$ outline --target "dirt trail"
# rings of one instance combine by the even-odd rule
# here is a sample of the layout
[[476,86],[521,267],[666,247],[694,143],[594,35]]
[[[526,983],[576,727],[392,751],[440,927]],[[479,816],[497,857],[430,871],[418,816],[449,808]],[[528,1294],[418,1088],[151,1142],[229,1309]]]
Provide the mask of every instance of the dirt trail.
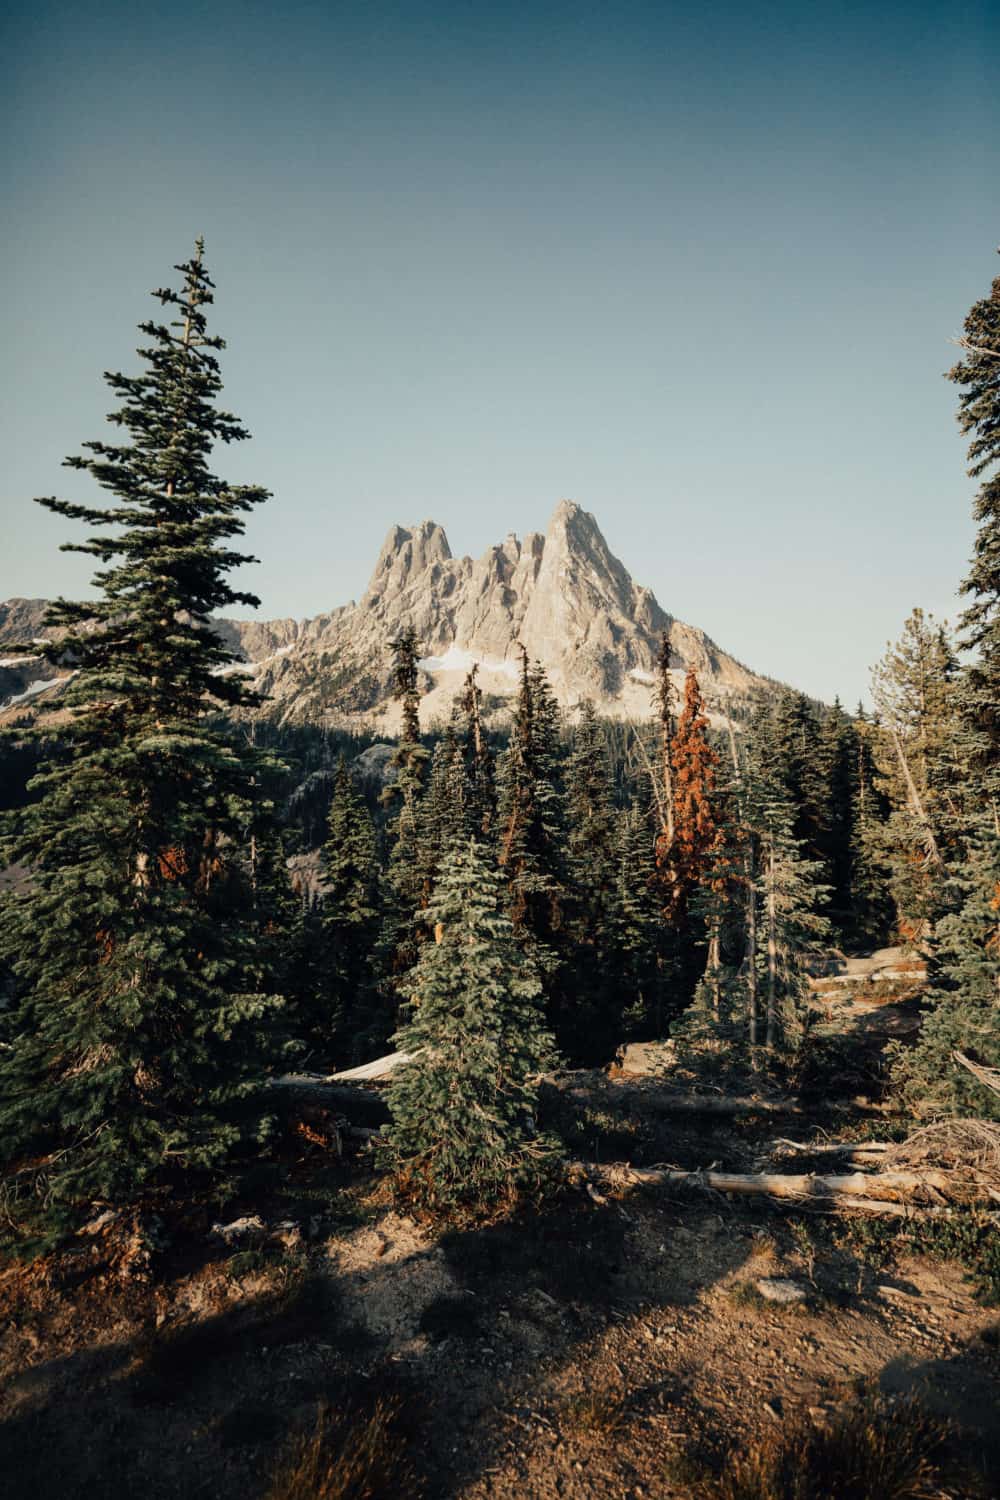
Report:
[[[148,1500],[264,1500],[292,1433],[308,1429],[321,1402],[336,1410],[396,1393],[425,1500],[691,1500],[697,1492],[677,1479],[677,1457],[710,1435],[742,1441],[804,1413],[820,1425],[868,1379],[890,1392],[918,1389],[929,1406],[959,1424],[965,1449],[1000,1494],[1000,1312],[980,1305],[958,1265],[918,1257],[892,1265],[874,1243],[858,1242],[832,1223],[819,1252],[790,1216],[761,1205],[641,1194],[597,1205],[578,1190],[516,1221],[436,1234],[366,1198],[375,1183],[363,1161],[325,1164],[319,1156],[294,1188],[318,1215],[316,1237],[299,1241],[294,1233],[253,1251],[228,1249],[195,1230],[156,1261],[157,1282],[117,1285],[84,1250],[47,1269],[10,1269],[0,1277],[0,1465],[7,1500],[91,1500],[105,1494]],[[697,1166],[752,1166],[779,1131],[773,1121],[644,1123],[600,1116],[580,1124],[579,1154]],[[913,999],[881,995],[849,1001],[854,1018],[843,1048],[845,1077],[871,1076],[871,1121],[878,1120],[884,1042],[915,1016]],[[761,1299],[761,1278],[793,1279],[805,1294],[803,1303],[783,1307]],[[817,1097],[815,1121],[842,1120],[825,1096]],[[289,1216],[262,1204],[267,1222]]]
[[[0,1344],[0,1454],[9,1500],[102,1495],[261,1498],[290,1432],[310,1421],[318,1401],[341,1402],[351,1392],[397,1389],[412,1412],[413,1450],[430,1496],[468,1500],[691,1496],[670,1478],[675,1455],[710,1432],[739,1438],[807,1410],[819,1422],[867,1376],[892,1391],[919,1385],[932,1405],[960,1422],[969,1448],[1000,1484],[1000,1316],[977,1303],[959,1268],[920,1259],[887,1270],[867,1265],[846,1247],[808,1265],[783,1220],[641,1198],[599,1207],[577,1197],[521,1222],[432,1237],[405,1217],[385,1212],[314,1247],[292,1277],[286,1263],[234,1277],[219,1263],[113,1300],[99,1287],[1,1286],[9,1315]],[[793,1277],[807,1290],[804,1307],[762,1303],[755,1284],[763,1276]]]

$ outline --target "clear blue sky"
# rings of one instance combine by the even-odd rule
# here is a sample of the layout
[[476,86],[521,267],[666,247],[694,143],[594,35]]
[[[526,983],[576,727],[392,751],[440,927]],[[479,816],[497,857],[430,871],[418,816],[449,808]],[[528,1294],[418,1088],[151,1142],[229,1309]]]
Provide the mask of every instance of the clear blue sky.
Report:
[[967,308],[1000,270],[1000,6],[993,0],[931,4],[603,4],[315,3],[14,3],[1,23],[7,80],[0,106],[6,300],[0,370],[3,426],[1,595],[87,595],[88,560],[56,552],[73,527],[29,504],[35,493],[92,494],[59,461],[100,430],[111,401],[100,371],[135,368],[136,323],[155,306],[146,297],[202,232],[215,280],[227,399],[255,440],[219,456],[223,474],[268,484],[275,496],[250,523],[248,543],[263,562],[242,580],[263,597],[262,615],[310,614],[360,595],[387,526],[431,516],[444,524],[455,552],[478,553],[509,530],[542,529],[559,496],[595,512],[613,549],[670,612],[701,626],[750,665],[824,697],[858,698],[873,662],[914,604],[952,615],[974,532],[953,388],[941,378]]

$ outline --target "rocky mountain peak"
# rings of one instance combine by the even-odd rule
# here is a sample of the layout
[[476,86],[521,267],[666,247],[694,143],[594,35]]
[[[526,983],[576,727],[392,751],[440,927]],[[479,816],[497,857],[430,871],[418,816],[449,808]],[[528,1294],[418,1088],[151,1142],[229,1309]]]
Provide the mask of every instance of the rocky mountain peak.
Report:
[[[432,521],[390,528],[367,591],[358,604],[340,611],[318,634],[304,628],[301,646],[269,664],[261,685],[298,717],[338,710],[375,713],[392,728],[389,642],[404,628],[413,627],[421,644],[424,722],[445,714],[465,674],[475,662],[485,692],[504,698],[516,689],[521,645],[545,666],[558,699],[567,707],[589,696],[606,714],[646,716],[661,633],[669,633],[677,673],[694,664],[709,698],[721,702],[729,693],[746,691],[759,681],[696,629],[677,622],[661,608],[649,590],[634,584],[624,564],[611,552],[595,517],[569,498],[556,505],[544,533],[509,534],[476,559],[453,556],[442,526]],[[336,663],[337,694],[328,690],[329,672],[321,663]]]
[[[594,516],[569,499],[558,502],[544,534],[508,535],[477,558],[454,557],[442,526],[432,520],[390,528],[362,600],[304,621],[219,621],[217,628],[283,718],[345,721],[363,714],[391,732],[397,711],[391,697],[391,642],[405,627],[412,627],[420,640],[424,723],[447,716],[454,694],[474,662],[484,691],[498,700],[516,691],[521,645],[545,667],[557,698],[566,707],[590,697],[603,714],[643,718],[650,712],[650,691],[662,634],[667,632],[678,679],[689,665],[696,669],[709,702],[723,708],[729,696],[745,694],[763,683],[696,628],[679,622],[662,609],[650,591],[635,584],[622,562],[611,551]],[[23,624],[42,601],[9,601],[7,625]],[[7,690],[33,691],[20,671]]]
[[365,595],[366,599],[379,597],[387,592],[396,593],[406,588],[413,579],[423,573],[435,563],[445,563],[452,560],[452,552],[443,528],[430,519],[408,528],[396,525],[390,528],[380,552]]

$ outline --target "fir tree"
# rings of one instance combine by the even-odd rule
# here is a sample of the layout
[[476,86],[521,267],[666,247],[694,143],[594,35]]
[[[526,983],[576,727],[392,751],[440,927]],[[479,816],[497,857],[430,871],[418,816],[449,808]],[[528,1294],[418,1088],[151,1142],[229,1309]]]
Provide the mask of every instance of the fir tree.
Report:
[[820,831],[819,855],[827,871],[831,889],[829,917],[843,937],[849,930],[852,901],[852,839],[855,804],[855,780],[857,769],[856,734],[853,724],[837,698],[831,709],[823,711],[820,719],[818,756],[825,808],[824,826]]
[[583,702],[566,766],[567,873],[568,901],[565,936],[572,955],[565,973],[560,976],[560,986],[566,997],[566,1012],[576,1040],[575,1054],[606,1062],[621,1036],[621,1019],[626,999],[615,961],[615,911],[618,870],[613,790],[603,735],[592,702]]
[[455,716],[455,730],[462,744],[467,778],[468,816],[471,830],[477,838],[488,839],[492,836],[496,821],[495,764],[482,720],[482,694],[476,681],[477,667],[474,663],[467,676]]
[[30,868],[30,882],[5,897],[2,941],[22,995],[10,1047],[0,1056],[0,1139],[15,1185],[33,1183],[53,1228],[68,1227],[94,1200],[124,1204],[173,1173],[218,1172],[236,1147],[268,1129],[259,1104],[261,1075],[274,1063],[268,1031],[278,1000],[261,954],[262,915],[248,864],[249,842],[264,837],[267,808],[258,791],[266,759],[205,715],[208,707],[236,710],[255,703],[238,673],[226,674],[234,658],[208,625],[215,610],[259,602],[225,582],[227,570],[249,560],[226,544],[243,531],[242,515],[267,496],[259,486],[230,486],[208,468],[212,446],[248,436],[235,418],[217,407],[221,339],[208,335],[205,312],[213,299],[199,241],[194,258],[178,267],[185,289],[153,294],[176,314],[171,323],[144,322],[146,372],[105,376],[121,404],[109,419],[128,436],[120,445],[97,441],[67,465],[89,473],[118,503],[105,509],[51,498],[39,502],[56,514],[106,530],[72,547],[99,560],[97,602],[54,604],[45,622],[68,632],[58,643],[34,648],[54,660],[68,652],[74,664],[58,741],[46,740],[35,795],[4,842],[4,859]]
[[668,633],[663,631],[657,660],[654,694],[658,727],[658,764],[653,784],[658,816],[658,828],[655,849],[656,866],[659,873],[665,908],[669,908],[673,898],[673,881],[671,855],[674,833],[674,802],[672,756],[674,725],[674,689],[670,671],[671,651]]
[[821,882],[822,865],[803,856],[801,846],[792,833],[792,818],[776,804],[770,811],[761,835],[760,867],[757,888],[761,921],[761,936],[765,952],[764,967],[765,1044],[770,1051],[782,1043],[786,1048],[798,1044],[804,1028],[807,997],[807,962],[829,939],[829,923],[819,910],[828,891]]
[[521,680],[510,741],[499,769],[498,861],[508,886],[511,919],[516,933],[543,972],[551,974],[558,965],[565,903],[564,853],[565,833],[562,791],[559,777],[558,711],[542,670],[530,667],[526,652],[522,652]]
[[781,694],[773,711],[773,718],[777,763],[793,813],[792,835],[810,859],[826,865],[830,838],[829,761],[828,750],[824,745],[820,719],[812,704],[803,694],[786,691]]
[[807,961],[830,936],[829,923],[823,913],[830,890],[822,881],[823,865],[809,856],[796,833],[798,808],[788,788],[785,735],[779,714],[772,717],[765,712],[756,716],[752,725],[746,777],[746,816],[756,853],[757,966],[764,1025],[763,1041],[769,1051],[792,1048],[801,1040],[805,1018]]
[[410,1195],[432,1211],[485,1208],[536,1182],[554,1148],[535,1131],[536,1079],[553,1063],[553,1048],[542,1021],[541,988],[534,965],[520,951],[503,907],[501,878],[473,840],[453,844],[425,918],[435,940],[425,944],[410,978],[410,1005],[406,1021],[392,1042],[412,1059],[396,1074],[390,1096],[391,1119],[385,1156]]
[[898,642],[890,646],[872,676],[878,728],[875,745],[879,789],[888,800],[890,811],[883,830],[882,858],[889,868],[900,933],[905,940],[919,942],[928,938],[938,917],[943,914],[945,865],[956,856],[961,826],[960,808],[963,753],[955,741],[959,723],[955,656],[945,631],[920,609],[913,610]]
[[417,634],[409,627],[392,643],[394,690],[402,711],[401,733],[393,760],[397,778],[382,793],[385,805],[399,807],[389,826],[391,847],[386,878],[386,912],[381,944],[382,963],[390,992],[399,992],[399,980],[416,961],[419,936],[416,918],[427,896],[421,854],[420,806],[429,752],[421,742],[418,713]]
[[624,1024],[631,1035],[658,1038],[664,1034],[663,984],[659,956],[659,938],[662,924],[655,889],[655,868],[649,822],[638,805],[634,803],[618,818],[615,839],[615,882],[613,912],[614,967],[622,994]]
[[420,831],[418,856],[422,879],[422,907],[428,904],[453,840],[476,835],[475,818],[471,806],[471,790],[466,763],[452,722],[436,744],[432,755],[430,775],[420,809],[419,825]]
[[974,304],[966,319],[960,344],[964,356],[948,373],[948,378],[961,388],[958,418],[962,433],[970,437],[968,475],[981,481],[973,507],[977,530],[971,567],[961,589],[971,600],[961,619],[963,647],[975,654],[965,673],[966,714],[981,739],[980,767],[991,797],[997,798],[1000,773],[1000,277],[995,278],[989,295]]
[[684,701],[671,748],[671,761],[673,773],[674,833],[670,858],[673,880],[675,921],[684,926],[691,894],[700,882],[708,859],[717,841],[718,832],[713,805],[718,758],[708,739],[708,721],[694,668],[688,670],[685,682]]
[[888,813],[888,801],[875,785],[876,775],[872,749],[873,725],[860,704],[854,718],[854,765],[851,783],[850,906],[847,929],[848,940],[853,947],[876,948],[888,942],[893,915],[889,887],[889,872],[884,860],[885,837],[884,827]]
[[699,890],[718,835],[713,806],[718,758],[708,739],[708,721],[695,672],[690,668],[685,679],[684,703],[676,726],[672,729],[669,758],[672,805],[669,844],[663,831],[657,841],[656,852],[660,889],[664,905],[664,962],[684,1003],[691,997],[704,963],[703,948],[707,936],[707,967],[713,971],[719,966],[718,929],[710,925],[708,932],[699,918],[706,911],[702,902],[697,913],[692,908],[692,899]]
[[1000,841],[990,821],[984,819],[977,834],[971,838],[967,857],[949,878],[952,911],[940,920],[935,931],[936,982],[928,997],[928,1006],[916,1047],[899,1053],[895,1075],[913,1112],[922,1115],[946,1112],[1000,1119],[1000,1100],[957,1063],[953,1055],[958,1050],[987,1066],[1000,1067]]
[[725,1044],[732,1061],[756,1065],[762,1043],[773,1061],[778,1054],[796,1050],[805,1032],[808,958],[829,935],[829,925],[822,912],[828,897],[820,863],[809,859],[795,833],[797,807],[788,788],[786,748],[780,714],[766,704],[758,707],[748,728],[746,760],[728,797],[720,806],[719,832],[706,868],[698,904],[719,927],[719,968],[708,971],[691,1007],[670,1031],[687,1051],[708,1041]]
[[949,722],[953,735],[944,775],[953,808],[960,765],[970,771],[965,798],[958,799],[960,834],[949,857],[940,916],[934,933],[934,982],[917,1046],[900,1060],[898,1072],[910,1103],[919,1110],[950,1109],[963,1113],[1000,1115],[996,1097],[961,1070],[953,1054],[958,1050],[987,1065],[1000,1064],[1000,812],[1000,441],[1000,280],[995,279],[989,296],[972,306],[960,341],[964,357],[948,374],[962,388],[958,418],[963,433],[971,436],[969,474],[982,481],[973,507],[977,531],[971,568],[962,588],[972,601],[962,616],[963,645],[973,655],[958,679],[955,700],[960,713]]
[[374,958],[380,922],[379,877],[374,822],[341,756],[338,767],[322,856],[324,891],[322,906],[322,945],[326,964],[320,1009],[314,1018],[309,1038],[322,1056],[332,1057],[342,1049],[354,1060],[364,1060],[385,1038],[391,1022],[379,998],[374,979]]

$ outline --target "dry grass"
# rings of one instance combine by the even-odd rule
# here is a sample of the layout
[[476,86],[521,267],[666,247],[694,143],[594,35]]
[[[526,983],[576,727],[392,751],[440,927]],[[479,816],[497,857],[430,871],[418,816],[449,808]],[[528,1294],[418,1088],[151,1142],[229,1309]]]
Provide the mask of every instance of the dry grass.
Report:
[[698,1500],[945,1500],[949,1497],[971,1497],[987,1493],[966,1473],[958,1473],[951,1455],[954,1435],[950,1428],[927,1414],[912,1400],[891,1403],[877,1394],[869,1394],[832,1418],[828,1425],[815,1426],[805,1420],[766,1430],[755,1436],[743,1451],[730,1453],[721,1471],[688,1476]]
[[949,1119],[930,1124],[891,1148],[885,1155],[885,1166],[904,1168],[939,1167],[968,1173],[1000,1190],[1000,1123],[973,1119]]
[[334,1414],[326,1407],[319,1408],[314,1429],[298,1436],[266,1495],[268,1500],[417,1500],[422,1491],[399,1424],[399,1402],[393,1397],[382,1397],[367,1411]]
[[565,1434],[602,1439],[609,1439],[624,1428],[627,1421],[627,1412],[621,1396],[607,1389],[588,1388],[565,1399],[561,1404],[559,1414],[561,1428]]

